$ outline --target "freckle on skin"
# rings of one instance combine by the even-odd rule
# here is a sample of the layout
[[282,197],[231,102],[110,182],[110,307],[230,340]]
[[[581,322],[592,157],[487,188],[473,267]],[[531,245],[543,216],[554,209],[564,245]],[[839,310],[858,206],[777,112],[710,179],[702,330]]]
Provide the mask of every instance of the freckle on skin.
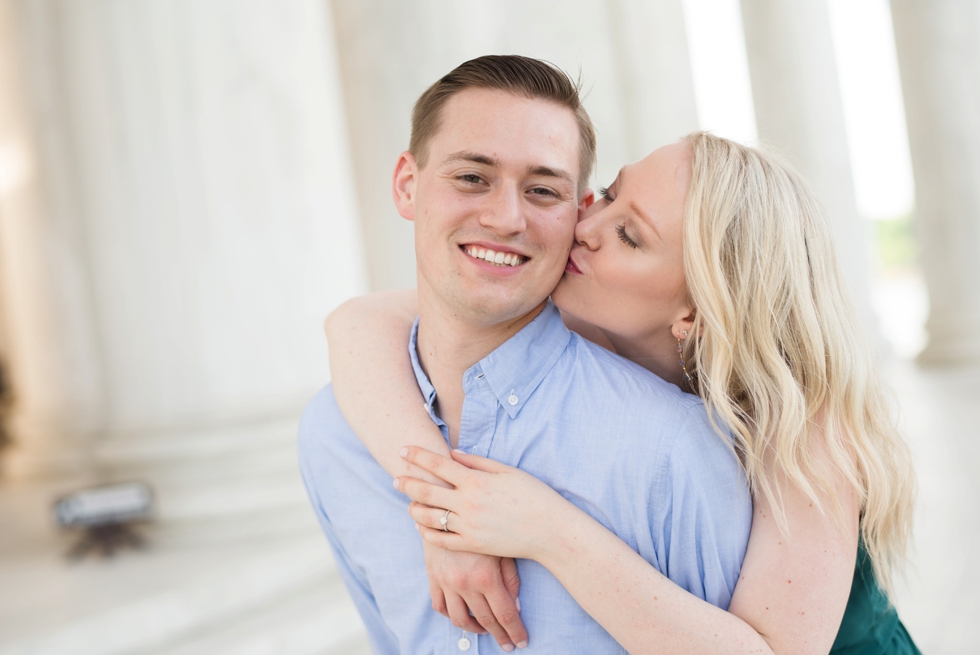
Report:
[[788,579],[788,583],[791,583],[793,581],[789,580]]

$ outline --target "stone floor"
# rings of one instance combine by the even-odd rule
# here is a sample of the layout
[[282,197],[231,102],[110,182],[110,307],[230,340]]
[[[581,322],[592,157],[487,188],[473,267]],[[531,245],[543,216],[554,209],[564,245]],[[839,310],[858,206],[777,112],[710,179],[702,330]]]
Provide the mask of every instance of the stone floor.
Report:
[[0,488],[0,606],[0,655],[202,655],[206,654],[293,655],[365,655],[369,651],[361,622],[334,569],[329,549],[309,512],[300,520],[263,517],[266,535],[251,533],[247,539],[236,538],[233,526],[209,526],[206,537],[148,526],[142,529],[150,544],[145,550],[123,552],[112,559],[89,558],[71,563],[63,557],[75,536],[58,533],[49,522],[52,485],[36,485]]
[[980,368],[936,370],[917,370],[909,361],[895,360],[886,367],[887,379],[894,388],[908,441],[913,453],[919,485],[914,542],[915,547],[905,583],[898,586],[895,601],[904,622],[924,653],[958,655],[977,654],[980,642],[980,622],[972,615],[980,606],[980,559],[974,558],[974,549],[980,547],[980,399]]

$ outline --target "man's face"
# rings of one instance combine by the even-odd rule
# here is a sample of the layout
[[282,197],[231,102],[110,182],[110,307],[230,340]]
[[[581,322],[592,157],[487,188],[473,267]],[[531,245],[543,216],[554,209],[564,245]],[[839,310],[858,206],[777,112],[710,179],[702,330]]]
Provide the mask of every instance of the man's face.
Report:
[[402,154],[394,174],[394,197],[401,216],[414,221],[420,301],[437,302],[463,320],[479,325],[490,325],[525,315],[543,303],[563,273],[580,209],[586,208],[592,192],[578,198],[579,131],[573,112],[548,101],[529,99],[497,90],[468,89],[451,97],[442,109],[440,127],[428,145],[427,165],[420,170],[410,152]]

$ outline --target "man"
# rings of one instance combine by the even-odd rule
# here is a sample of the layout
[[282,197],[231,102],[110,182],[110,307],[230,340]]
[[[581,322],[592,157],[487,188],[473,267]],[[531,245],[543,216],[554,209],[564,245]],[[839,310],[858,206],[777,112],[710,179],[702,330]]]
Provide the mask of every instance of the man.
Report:
[[[521,468],[541,479],[608,527],[668,577],[707,601],[727,608],[744,552],[751,520],[751,508],[736,459],[711,431],[701,404],[643,370],[569,333],[548,297],[564,270],[576,222],[593,198],[585,188],[594,160],[594,135],[575,88],[565,74],[544,62],[520,57],[485,57],[463,64],[430,88],[415,106],[411,150],[400,155],[392,188],[399,214],[415,223],[420,315],[409,346],[415,372],[430,415],[453,446]],[[431,608],[422,544],[406,511],[407,501],[347,426],[328,387],[309,404],[300,427],[300,463],[312,503],[377,653],[443,653],[500,650],[489,635],[468,635]],[[519,561],[521,617],[532,637],[528,649],[544,653],[617,653],[623,650],[575,601],[553,576],[536,562]],[[709,486],[695,480],[694,470],[713,481]]]

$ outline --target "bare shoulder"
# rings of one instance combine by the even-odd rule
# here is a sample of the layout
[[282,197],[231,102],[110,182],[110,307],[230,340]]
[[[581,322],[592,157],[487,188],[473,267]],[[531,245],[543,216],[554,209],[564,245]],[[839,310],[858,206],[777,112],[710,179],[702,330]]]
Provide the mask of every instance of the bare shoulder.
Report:
[[403,289],[399,290],[375,292],[349,299],[340,305],[327,316],[324,322],[324,330],[329,333],[359,325],[365,322],[382,318],[413,321],[418,314],[418,297],[416,289]]

